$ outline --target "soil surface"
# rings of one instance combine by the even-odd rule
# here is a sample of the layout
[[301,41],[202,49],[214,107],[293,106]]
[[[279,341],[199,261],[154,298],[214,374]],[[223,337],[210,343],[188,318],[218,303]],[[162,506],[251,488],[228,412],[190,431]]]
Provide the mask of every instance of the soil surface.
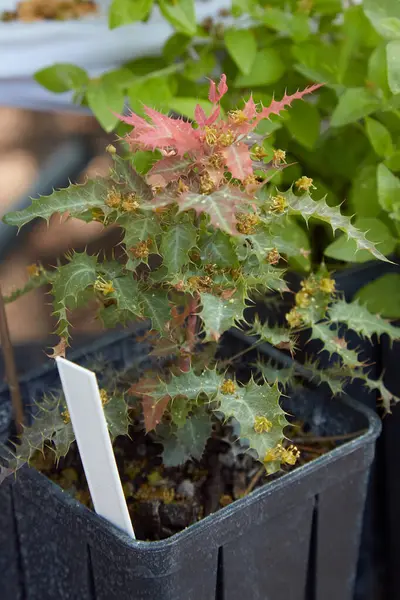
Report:
[[[161,459],[161,446],[153,441],[151,436],[144,433],[139,422],[132,425],[130,437],[118,437],[113,444],[126,499],[137,539],[153,541],[167,538],[216,511],[249,494],[252,490],[265,484],[332,449],[336,444],[336,440],[312,437],[296,424],[287,434],[290,439],[295,441],[301,455],[296,467],[285,466],[280,472],[268,476],[263,465],[246,452],[234,439],[232,428],[216,421],[212,436],[209,440],[202,458],[199,462],[190,461],[178,468],[164,468]],[[67,456],[55,467],[53,451],[49,450],[43,455],[37,455],[33,465],[90,509],[93,507],[77,449],[75,443]]]

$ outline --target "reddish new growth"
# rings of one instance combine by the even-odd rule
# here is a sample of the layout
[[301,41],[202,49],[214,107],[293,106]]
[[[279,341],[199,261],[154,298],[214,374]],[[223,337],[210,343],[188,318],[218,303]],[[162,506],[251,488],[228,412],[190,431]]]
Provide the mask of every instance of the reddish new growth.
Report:
[[[180,211],[195,209],[197,214],[208,213],[212,225],[234,235],[240,235],[236,216],[240,208],[249,204],[255,191],[264,183],[256,178],[254,171],[261,168],[265,170],[269,167],[259,160],[259,148],[252,133],[262,119],[269,119],[271,115],[278,115],[295,100],[318,89],[320,84],[314,85],[290,95],[285,94],[281,101],[273,100],[269,107],[258,107],[251,96],[242,109],[230,112],[225,119],[221,117],[220,99],[227,93],[226,75],[222,75],[218,86],[214,81],[210,83],[209,100],[215,106],[208,117],[200,105],[195,106],[194,123],[164,115],[149,107],[144,107],[148,120],[133,113],[126,117],[118,117],[135,128],[125,138],[132,149],[159,150],[163,156],[152,168],[146,177],[155,194],[153,201],[154,210],[177,202]],[[278,160],[283,166],[285,160]]]

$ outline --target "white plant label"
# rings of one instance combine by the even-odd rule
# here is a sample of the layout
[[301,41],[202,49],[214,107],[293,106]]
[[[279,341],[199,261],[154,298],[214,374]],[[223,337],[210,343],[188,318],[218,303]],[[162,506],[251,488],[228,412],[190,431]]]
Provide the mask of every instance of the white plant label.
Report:
[[101,400],[100,393],[95,373],[63,358],[57,357],[56,361],[67,405],[94,507],[97,513],[125,532],[133,538],[135,537],[115,459]]

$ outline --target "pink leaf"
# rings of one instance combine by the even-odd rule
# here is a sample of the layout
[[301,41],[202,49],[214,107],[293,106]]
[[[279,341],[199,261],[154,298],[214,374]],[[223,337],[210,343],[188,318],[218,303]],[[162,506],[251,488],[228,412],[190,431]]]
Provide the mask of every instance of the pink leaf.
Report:
[[239,207],[248,204],[251,199],[237,187],[227,185],[222,188],[210,194],[200,194],[190,191],[178,197],[179,212],[185,211],[193,209],[198,214],[205,213],[209,215],[211,224],[216,228],[224,231],[232,235],[240,235],[235,226],[237,222],[236,215]]
[[223,149],[222,153],[224,156],[226,161],[226,165],[234,178],[238,179],[242,182],[248,176],[253,174],[252,162],[248,147],[243,143],[236,143]]
[[147,176],[147,181],[152,185],[156,185],[155,181],[157,180],[154,178],[162,176],[163,180],[167,183],[178,180],[187,169],[193,162],[189,159],[174,156],[159,160],[150,170]]
[[205,125],[209,126],[213,124],[218,118],[220,113],[220,106],[217,106],[217,107],[207,119]]
[[320,88],[324,84],[315,84],[308,87],[301,91],[298,91],[291,95],[285,94],[281,101],[272,100],[271,104],[267,107],[264,107],[261,112],[257,115],[256,124],[261,120],[265,118],[269,119],[271,114],[279,115],[281,111],[285,109],[287,106],[291,106],[291,103],[295,100],[301,99],[307,94],[313,93],[315,91]]
[[195,119],[197,123],[200,127],[204,127],[206,125],[207,117],[206,113],[205,112],[202,107],[198,104],[197,103],[194,113]]
[[225,95],[228,90],[228,87],[226,83],[226,76],[227,75],[223,74],[220,79],[219,85],[217,90],[215,82],[211,80],[210,83],[209,93],[208,97],[211,103],[215,104]]
[[250,96],[249,100],[246,102],[244,107],[243,112],[248,119],[253,119],[256,115],[256,105],[254,101],[252,96]]
[[226,75],[222,73],[218,87],[219,99],[219,100],[227,93],[228,89],[228,87],[226,83]]
[[115,116],[123,122],[129,125],[131,125],[135,127],[149,127],[149,124],[145,120],[134,113],[132,112],[127,116],[121,115],[114,112],[113,111],[114,116]]

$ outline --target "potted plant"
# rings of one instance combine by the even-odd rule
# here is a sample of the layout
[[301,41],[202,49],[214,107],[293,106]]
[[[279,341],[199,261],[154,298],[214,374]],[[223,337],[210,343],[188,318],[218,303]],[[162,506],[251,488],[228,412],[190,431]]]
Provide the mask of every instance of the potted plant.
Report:
[[[304,597],[306,589],[317,598],[351,598],[367,477],[379,428],[375,415],[348,399],[332,401],[349,373],[391,400],[383,382],[369,379],[357,355],[340,335],[340,322],[368,338],[375,334],[397,338],[399,330],[356,303],[348,303],[335,293],[335,284],[323,267],[305,279],[286,318],[287,327],[274,327],[256,320],[251,329],[258,343],[291,351],[297,333],[308,326],[330,354],[338,353],[344,363],[340,370],[321,371],[309,364],[308,379],[328,385],[329,392],[321,404],[314,390],[292,390],[285,405],[278,381],[282,373],[246,367],[246,374],[238,375],[218,358],[220,335],[241,322],[253,295],[267,289],[286,290],[281,257],[286,254],[287,240],[283,233],[292,215],[319,219],[345,231],[357,245],[383,261],[384,257],[338,208],[311,199],[312,180],[301,176],[289,190],[270,193],[265,183],[286,165],[283,151],[276,152],[271,161],[265,158],[259,124],[321,86],[315,85],[261,107],[250,97],[242,108],[223,115],[220,102],[228,90],[224,74],[217,85],[211,81],[208,98],[214,109],[208,116],[198,105],[193,123],[169,117],[145,106],[146,119],[135,114],[120,118],[135,128],[124,137],[125,157],[121,157],[113,146],[107,148],[115,161],[108,177],[90,180],[35,200],[28,209],[6,215],[6,223],[20,227],[37,217],[48,220],[56,211],[122,228],[122,254],[109,261],[84,253],[73,253],[66,264],[48,272],[38,266],[31,283],[47,282],[51,287],[60,340],[52,356],[64,355],[70,343],[69,311],[93,299],[100,319],[109,327],[134,321],[150,324],[137,342],[150,348],[150,363],[144,364],[144,350],[139,348],[136,374],[130,370],[121,378],[114,372],[132,368],[132,336],[119,334],[98,364],[104,380],[102,397],[108,426],[124,465],[129,455],[120,434],[131,432],[136,463],[124,475],[135,529],[158,542],[133,541],[79,504],[36,471],[20,466],[35,459],[46,445],[67,470],[74,433],[62,394],[53,393],[57,377],[53,367],[24,381],[33,394],[24,401],[31,404],[40,390],[34,419],[12,451],[2,475],[17,469],[16,478],[6,477],[0,489],[2,523],[0,553],[8,572],[6,597],[18,597],[23,576],[26,593],[34,597],[102,595],[106,598],[239,598],[250,586],[255,597]],[[299,438],[310,441],[328,435],[337,447],[247,495],[256,482],[296,465],[302,453],[287,437],[289,423]],[[81,492],[77,475],[69,470],[69,483],[55,475],[65,488]],[[178,526],[172,515],[187,509],[187,496],[192,496],[189,515]],[[209,490],[198,507],[195,490]],[[133,157],[141,153],[141,172],[134,168]],[[284,573],[288,563],[293,565],[291,578]],[[219,506],[230,503],[234,497],[239,499],[212,515]],[[221,445],[231,453],[221,460]],[[154,461],[162,450],[163,467]],[[49,470],[46,451],[42,471]],[[49,552],[54,556],[49,577]]]

